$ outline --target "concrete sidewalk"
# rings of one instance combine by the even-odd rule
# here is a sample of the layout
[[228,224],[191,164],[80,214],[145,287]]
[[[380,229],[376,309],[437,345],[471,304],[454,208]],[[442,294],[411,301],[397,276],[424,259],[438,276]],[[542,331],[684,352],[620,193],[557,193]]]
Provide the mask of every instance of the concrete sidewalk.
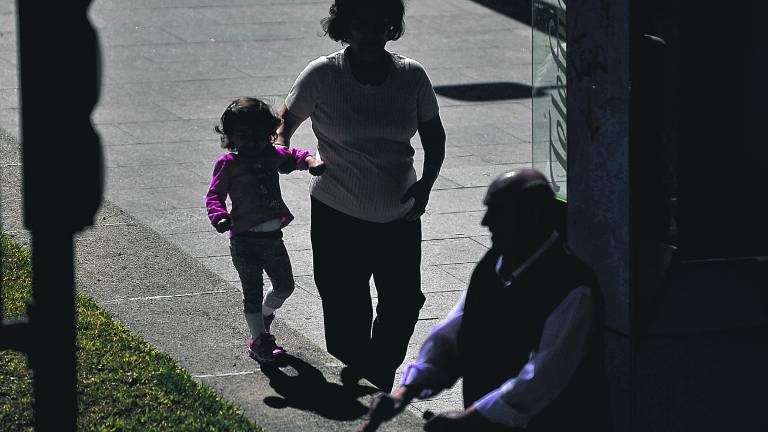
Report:
[[[268,431],[349,431],[361,424],[370,402],[370,395],[362,395],[356,399],[342,389],[338,375],[343,365],[306,337],[279,320],[272,324],[281,341],[289,348],[289,366],[267,375],[244,353],[240,293],[235,287],[107,200],[100,210],[94,227],[77,236],[75,244],[75,262],[78,286],[91,296],[116,319],[126,323],[132,331],[142,335],[145,340],[172,356],[197,379],[215,389],[227,399],[242,408],[244,414]],[[0,130],[2,204],[3,231],[13,233],[21,241],[29,241],[21,227],[20,197],[12,191],[20,189],[18,147],[14,138]],[[417,430],[422,422],[413,409],[382,427],[381,431]]]
[[[101,101],[93,117],[105,148],[107,169],[107,195],[99,225],[79,239],[78,264],[81,287],[132,329],[182,362],[192,373],[236,403],[268,430],[312,430],[314,425],[327,429],[344,415],[295,403],[282,410],[268,404],[280,392],[265,384],[244,352],[246,329],[240,315],[240,285],[229,256],[227,238],[210,229],[203,203],[214,159],[222,152],[213,128],[223,108],[238,95],[261,95],[278,107],[297,75],[310,60],[341,47],[320,34],[319,20],[327,14],[329,0],[95,0],[89,13],[100,34],[104,59],[104,82]],[[429,329],[450,310],[466,286],[473,265],[491,245],[485,229],[480,226],[484,189],[493,177],[509,168],[532,164],[530,99],[471,101],[445,97],[450,87],[486,83],[531,84],[531,28],[468,0],[412,0],[406,3],[406,34],[387,48],[422,62],[435,85],[447,134],[447,158],[423,221],[423,286],[427,299],[405,361],[412,361]],[[320,300],[313,282],[309,225],[308,173],[300,172],[281,177],[283,194],[296,219],[285,231],[285,239],[293,265],[298,289],[278,314],[277,329],[287,348],[315,368],[329,381],[337,380],[339,363],[325,353]],[[0,127],[18,137],[14,0],[0,0]],[[18,180],[18,160],[7,154],[3,153],[3,229],[23,237],[18,207],[19,190],[7,178]],[[458,409],[461,405],[459,385],[431,400],[413,403],[411,423],[422,410]],[[317,149],[308,121],[297,132],[292,145],[313,151]],[[423,154],[416,136],[416,168],[420,173]],[[284,418],[297,418],[294,428],[280,429]],[[143,278],[140,269],[155,273]]]

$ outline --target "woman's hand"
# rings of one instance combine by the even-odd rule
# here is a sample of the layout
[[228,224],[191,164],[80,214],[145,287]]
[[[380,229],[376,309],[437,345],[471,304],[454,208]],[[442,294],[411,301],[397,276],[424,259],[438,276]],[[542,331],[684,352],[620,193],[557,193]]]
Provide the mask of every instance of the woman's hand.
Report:
[[310,174],[314,176],[318,176],[323,174],[326,169],[325,163],[323,161],[312,156],[308,156],[305,160],[308,165],[308,169]]
[[401,199],[401,203],[407,203],[408,199],[413,198],[414,202],[413,206],[405,216],[406,220],[411,221],[415,220],[425,213],[425,210],[428,202],[432,184],[427,182],[422,178],[409,187],[409,188]]

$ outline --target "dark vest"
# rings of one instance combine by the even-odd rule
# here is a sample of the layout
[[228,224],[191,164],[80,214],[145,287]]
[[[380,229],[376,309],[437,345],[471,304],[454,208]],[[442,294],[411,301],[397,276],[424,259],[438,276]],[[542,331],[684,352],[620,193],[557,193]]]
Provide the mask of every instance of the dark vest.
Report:
[[603,432],[607,430],[608,411],[607,384],[605,377],[602,336],[603,318],[602,295],[592,273],[583,263],[568,252],[562,242],[558,241],[505,288],[494,270],[500,253],[492,248],[477,265],[472,275],[467,293],[458,341],[463,380],[464,403],[467,407],[511,378],[517,376],[529,358],[530,352],[537,349],[546,320],[554,309],[576,288],[583,285],[591,288],[594,307],[593,328],[589,337],[585,359],[577,369],[566,388],[541,412],[530,420],[528,431],[550,432],[584,430]]

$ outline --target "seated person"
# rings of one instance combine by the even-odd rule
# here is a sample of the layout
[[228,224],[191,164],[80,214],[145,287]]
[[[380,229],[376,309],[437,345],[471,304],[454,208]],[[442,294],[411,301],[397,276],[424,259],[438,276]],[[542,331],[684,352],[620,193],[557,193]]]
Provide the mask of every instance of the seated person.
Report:
[[546,177],[532,168],[504,173],[492,182],[483,201],[488,209],[481,223],[491,231],[492,246],[474,269],[467,291],[448,317],[434,328],[422,346],[418,360],[407,368],[401,386],[391,394],[381,393],[373,399],[369,422],[359,430],[371,430],[401,412],[412,399],[432,397],[462,377],[465,410],[444,413],[434,416],[423,426],[426,431],[482,431],[523,430],[553,432],[569,430],[605,431],[609,429],[607,387],[604,370],[602,332],[603,316],[602,295],[590,269],[569,252],[557,228],[557,202]]

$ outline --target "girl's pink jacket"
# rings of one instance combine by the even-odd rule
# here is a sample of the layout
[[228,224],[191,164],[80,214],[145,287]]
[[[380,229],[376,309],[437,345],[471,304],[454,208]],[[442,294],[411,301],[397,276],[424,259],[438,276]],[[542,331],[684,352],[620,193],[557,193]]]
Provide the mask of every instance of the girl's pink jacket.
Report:
[[[305,160],[311,154],[304,150],[273,145],[257,156],[246,156],[228,152],[216,160],[209,189],[206,198],[208,217],[213,225],[228,216],[233,224],[229,236],[235,236],[261,223],[277,218],[282,221],[281,228],[289,224],[294,218],[282,198],[279,183],[279,173],[287,173],[297,170],[307,170],[308,166]],[[226,202],[229,195],[232,205],[231,211],[227,211]]]

